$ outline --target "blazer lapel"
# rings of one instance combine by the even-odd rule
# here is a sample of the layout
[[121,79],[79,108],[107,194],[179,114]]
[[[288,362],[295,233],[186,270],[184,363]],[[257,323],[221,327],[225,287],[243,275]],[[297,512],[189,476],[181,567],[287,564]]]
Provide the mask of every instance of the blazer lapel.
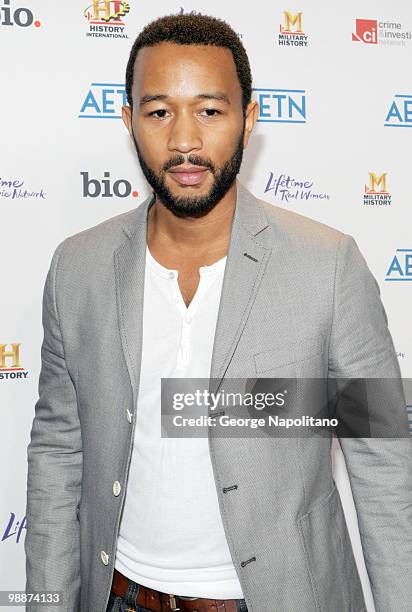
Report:
[[147,237],[147,213],[150,206],[154,201],[154,195],[152,194],[141,203],[131,216],[125,216],[126,222],[122,228],[128,238],[114,251],[114,266],[116,289],[116,297],[119,326],[123,351],[132,385],[134,397],[134,407],[136,405],[140,379],[140,374],[143,328],[143,306]]
[[209,392],[217,392],[233,356],[247,320],[264,273],[271,251],[267,245],[267,235],[263,230],[269,225],[264,211],[258,199],[253,196],[248,190],[237,181],[237,199],[228,251],[213,348],[210,377]]

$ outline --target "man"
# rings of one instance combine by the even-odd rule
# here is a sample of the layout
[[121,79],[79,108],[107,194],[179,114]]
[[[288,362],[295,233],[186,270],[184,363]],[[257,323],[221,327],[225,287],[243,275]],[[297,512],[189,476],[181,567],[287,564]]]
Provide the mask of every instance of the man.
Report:
[[[352,237],[320,223],[259,200],[235,179],[259,111],[251,98],[250,68],[245,51],[235,32],[222,21],[203,15],[180,15],[161,18],[145,27],[133,45],[126,73],[127,106],[122,107],[123,120],[135,144],[140,165],[154,193],[137,208],[63,240],[54,253],[44,289],[42,367],[28,456],[27,531],[27,590],[61,590],[64,611],[147,610],[283,612],[363,612],[365,604],[341,503],[331,470],[331,437],[216,437],[211,426],[207,437],[179,439],[160,437],[161,378],[210,378],[220,381],[251,376],[348,377],[401,378],[377,284]],[[365,559],[378,612],[405,612],[411,608],[412,515],[411,440],[342,437],[341,442],[353,490]],[[394,403],[401,421],[406,415],[401,384],[395,386]],[[27,610],[58,610],[62,607],[29,605]]]

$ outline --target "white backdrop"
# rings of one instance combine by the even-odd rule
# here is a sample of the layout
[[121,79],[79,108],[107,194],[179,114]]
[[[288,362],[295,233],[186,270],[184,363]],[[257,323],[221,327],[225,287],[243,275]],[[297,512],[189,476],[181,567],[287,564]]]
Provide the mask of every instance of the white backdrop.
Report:
[[[412,333],[410,323],[412,281],[411,186],[412,88],[410,64],[412,49],[412,6],[399,0],[363,0],[361,10],[354,0],[334,4],[312,0],[289,4],[266,0],[252,3],[209,0],[205,6],[199,2],[99,2],[108,6],[109,15],[123,9],[126,15],[95,24],[92,0],[73,0],[61,4],[51,0],[0,0],[1,99],[0,198],[1,233],[0,370],[1,443],[0,448],[0,590],[25,589],[24,539],[25,535],[26,451],[36,402],[42,337],[41,304],[44,282],[54,248],[66,237],[138,205],[150,192],[138,165],[136,154],[119,114],[124,98],[124,73],[131,46],[143,25],[163,14],[196,11],[226,19],[240,35],[251,62],[255,98],[259,101],[261,114],[243,161],[239,180],[257,196],[273,204],[302,213],[353,235],[379,284],[403,376],[411,377]],[[370,612],[374,611],[360,546],[355,513],[342,455],[335,444],[334,474],[342,497]],[[19,345],[19,364],[10,354]]]

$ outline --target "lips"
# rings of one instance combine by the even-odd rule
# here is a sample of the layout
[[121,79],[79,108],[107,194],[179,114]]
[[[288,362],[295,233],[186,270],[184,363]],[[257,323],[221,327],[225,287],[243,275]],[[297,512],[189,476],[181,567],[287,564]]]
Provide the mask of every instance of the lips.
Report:
[[189,168],[177,168],[170,171],[170,174],[174,180],[180,184],[185,185],[196,185],[202,183],[205,179],[207,175],[207,169],[205,168],[201,169],[197,166],[193,166]]

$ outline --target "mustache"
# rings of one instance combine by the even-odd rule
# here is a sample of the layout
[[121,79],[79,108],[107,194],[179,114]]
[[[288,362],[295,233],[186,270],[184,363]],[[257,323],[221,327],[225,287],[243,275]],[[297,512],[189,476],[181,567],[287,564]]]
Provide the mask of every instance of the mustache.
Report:
[[197,166],[204,167],[210,170],[214,173],[215,167],[211,160],[205,160],[199,157],[193,155],[186,158],[183,156],[176,156],[172,158],[167,162],[163,166],[163,171],[166,172],[171,168],[177,166],[185,164],[185,163]]

